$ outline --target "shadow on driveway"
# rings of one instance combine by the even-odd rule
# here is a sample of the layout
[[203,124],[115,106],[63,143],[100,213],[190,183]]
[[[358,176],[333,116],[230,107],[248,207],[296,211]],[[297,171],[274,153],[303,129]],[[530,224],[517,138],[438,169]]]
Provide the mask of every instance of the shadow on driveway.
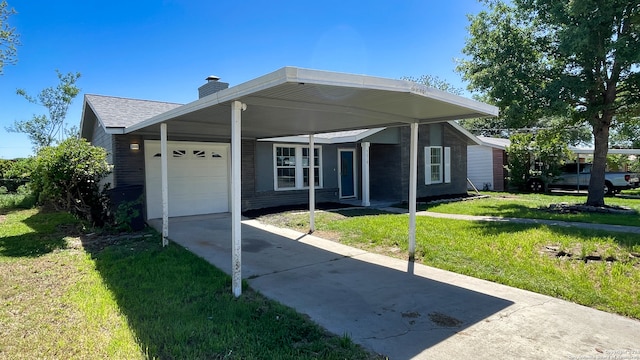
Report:
[[[243,252],[242,256],[243,278],[248,279],[249,285],[265,295],[310,316],[313,320],[335,334],[348,335],[356,342],[394,359],[411,358],[499,312],[512,305],[511,301],[413,274],[407,271],[407,262],[399,269],[395,259],[393,264],[378,264],[386,258],[313,237],[301,237],[295,233],[280,229],[278,234],[255,227],[254,220],[242,224]],[[231,267],[230,215],[224,214],[170,219],[169,231],[172,239],[229,274]],[[324,249],[316,246],[318,241],[323,242]],[[157,222],[152,221],[152,226],[158,226]]]

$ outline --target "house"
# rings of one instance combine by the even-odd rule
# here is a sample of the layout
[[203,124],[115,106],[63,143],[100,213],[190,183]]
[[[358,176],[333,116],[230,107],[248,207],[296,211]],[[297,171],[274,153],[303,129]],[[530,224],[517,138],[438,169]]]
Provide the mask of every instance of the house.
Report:
[[[334,132],[315,135],[315,182],[317,202],[337,202],[343,200],[357,200],[367,206],[370,201],[408,202],[409,143],[410,131],[408,126],[391,127]],[[82,136],[95,145],[105,148],[109,155],[108,161],[115,166],[108,180],[118,200],[134,200],[142,195],[145,200],[144,212],[148,219],[162,217],[160,160],[161,154],[159,134],[140,133],[126,134],[123,130],[155,116],[185,105],[171,103],[87,94],[84,98],[81,126]],[[169,216],[183,216],[230,211],[229,139],[223,135],[201,134],[195,128],[193,133],[172,136],[168,143],[169,180]],[[309,135],[242,140],[242,210],[308,203],[308,179]],[[476,138],[453,121],[419,125],[418,197],[433,197],[466,193],[467,145],[478,145]],[[369,153],[369,200],[363,202],[363,149],[366,145]],[[228,84],[211,79],[199,89],[200,99],[226,88]]]
[[[507,158],[506,149],[510,143],[509,139],[495,138],[490,137],[478,136],[479,144],[470,145],[467,149],[467,175],[471,183],[478,189],[483,190],[504,191],[506,188],[508,172],[505,168],[507,164]],[[472,184],[469,184],[470,189]]]
[[[184,105],[90,95],[85,96],[81,124],[81,135],[97,145],[103,146],[111,152],[114,169],[112,183],[116,192],[145,194],[147,218],[161,217],[163,246],[168,243],[169,217],[231,211],[232,291],[238,297],[241,293],[241,210],[257,207],[306,202],[310,209],[310,231],[314,230],[314,209],[316,201],[328,201],[348,196],[357,196],[357,190],[349,188],[349,168],[355,184],[360,184],[362,203],[368,203],[376,182],[370,180],[380,177],[380,194],[408,199],[409,206],[409,258],[413,259],[415,248],[416,218],[416,199],[423,194],[462,192],[466,186],[466,145],[472,140],[446,121],[498,115],[496,107],[407,81],[290,67],[286,67],[232,87],[212,76],[199,90],[201,98]],[[374,143],[363,138],[352,142],[351,152],[346,144],[316,144],[316,134],[378,128],[392,129],[380,136],[394,139],[387,143]],[[308,135],[308,144],[260,142],[257,140],[301,135]],[[346,174],[347,181],[338,186],[338,174]],[[362,172],[356,176],[358,157]]]

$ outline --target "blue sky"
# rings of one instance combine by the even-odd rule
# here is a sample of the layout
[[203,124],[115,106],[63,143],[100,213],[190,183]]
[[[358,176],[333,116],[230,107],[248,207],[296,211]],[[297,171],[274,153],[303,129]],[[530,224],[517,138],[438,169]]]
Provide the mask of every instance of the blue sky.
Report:
[[460,87],[465,87],[454,69],[467,35],[467,15],[479,12],[483,7],[474,0],[430,1],[426,0],[390,1],[222,1],[171,0],[147,1],[50,1],[8,0],[9,4],[19,12],[8,20],[20,33],[22,45],[18,49],[18,64],[4,67],[4,75],[0,76],[0,158],[24,157],[32,154],[31,145],[26,135],[5,132],[5,128],[17,120],[29,119],[35,114],[45,114],[45,108],[32,105],[14,92],[21,87],[34,96],[43,88],[57,85],[56,71],[82,73],[77,85],[83,89],[68,112],[67,123],[79,126],[83,95],[87,93],[186,103],[197,99],[197,89],[208,75],[216,75],[233,86],[286,66],[293,66],[394,78],[427,74],[436,75]]

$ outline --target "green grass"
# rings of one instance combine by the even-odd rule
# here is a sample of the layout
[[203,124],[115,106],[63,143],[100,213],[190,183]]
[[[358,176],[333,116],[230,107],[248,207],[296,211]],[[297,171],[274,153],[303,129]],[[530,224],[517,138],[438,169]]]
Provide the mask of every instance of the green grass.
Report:
[[556,213],[542,210],[552,204],[564,203],[577,204],[586,202],[586,195],[556,195],[534,194],[517,194],[489,192],[483,193],[491,196],[488,198],[439,204],[432,204],[420,205],[418,209],[441,213],[496,216],[501,217],[526,218],[568,221],[633,226],[640,226],[640,199],[632,199],[613,197],[604,199],[607,205],[625,206],[635,210],[635,214],[626,215],[620,214],[587,213],[567,214]]
[[37,209],[4,211],[0,215],[0,359],[67,358],[90,359],[138,359],[149,358],[172,359],[370,359],[372,355],[352,343],[348,337],[331,335],[292,309],[268,300],[245,286],[244,294],[237,299],[232,296],[230,277],[174,243],[162,249],[157,233],[111,236],[106,234],[88,235],[82,225],[67,214],[55,212],[42,212]]
[[[569,228],[486,222],[477,222],[417,217],[416,262],[564,299],[588,306],[640,319],[640,239],[637,235],[620,233],[612,234]],[[316,214],[317,235],[370,251],[407,259],[408,219],[406,215],[352,213],[348,210],[333,212],[321,212]],[[259,221],[304,231],[308,227],[308,214],[286,213],[261,217]],[[587,255],[599,255],[604,259],[610,257],[616,261],[585,261]],[[571,256],[556,256],[561,250]]]
[[640,197],[640,188],[636,188],[636,189],[627,190],[623,190],[621,193],[621,195],[626,196],[631,196]]

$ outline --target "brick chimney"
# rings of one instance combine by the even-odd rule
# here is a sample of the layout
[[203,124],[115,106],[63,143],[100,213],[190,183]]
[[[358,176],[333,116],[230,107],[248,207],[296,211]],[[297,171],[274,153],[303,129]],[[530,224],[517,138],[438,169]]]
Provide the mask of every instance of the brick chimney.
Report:
[[209,95],[229,87],[229,84],[224,82],[219,82],[220,78],[216,76],[212,75],[206,78],[207,83],[206,83],[198,88],[199,98],[202,98]]

